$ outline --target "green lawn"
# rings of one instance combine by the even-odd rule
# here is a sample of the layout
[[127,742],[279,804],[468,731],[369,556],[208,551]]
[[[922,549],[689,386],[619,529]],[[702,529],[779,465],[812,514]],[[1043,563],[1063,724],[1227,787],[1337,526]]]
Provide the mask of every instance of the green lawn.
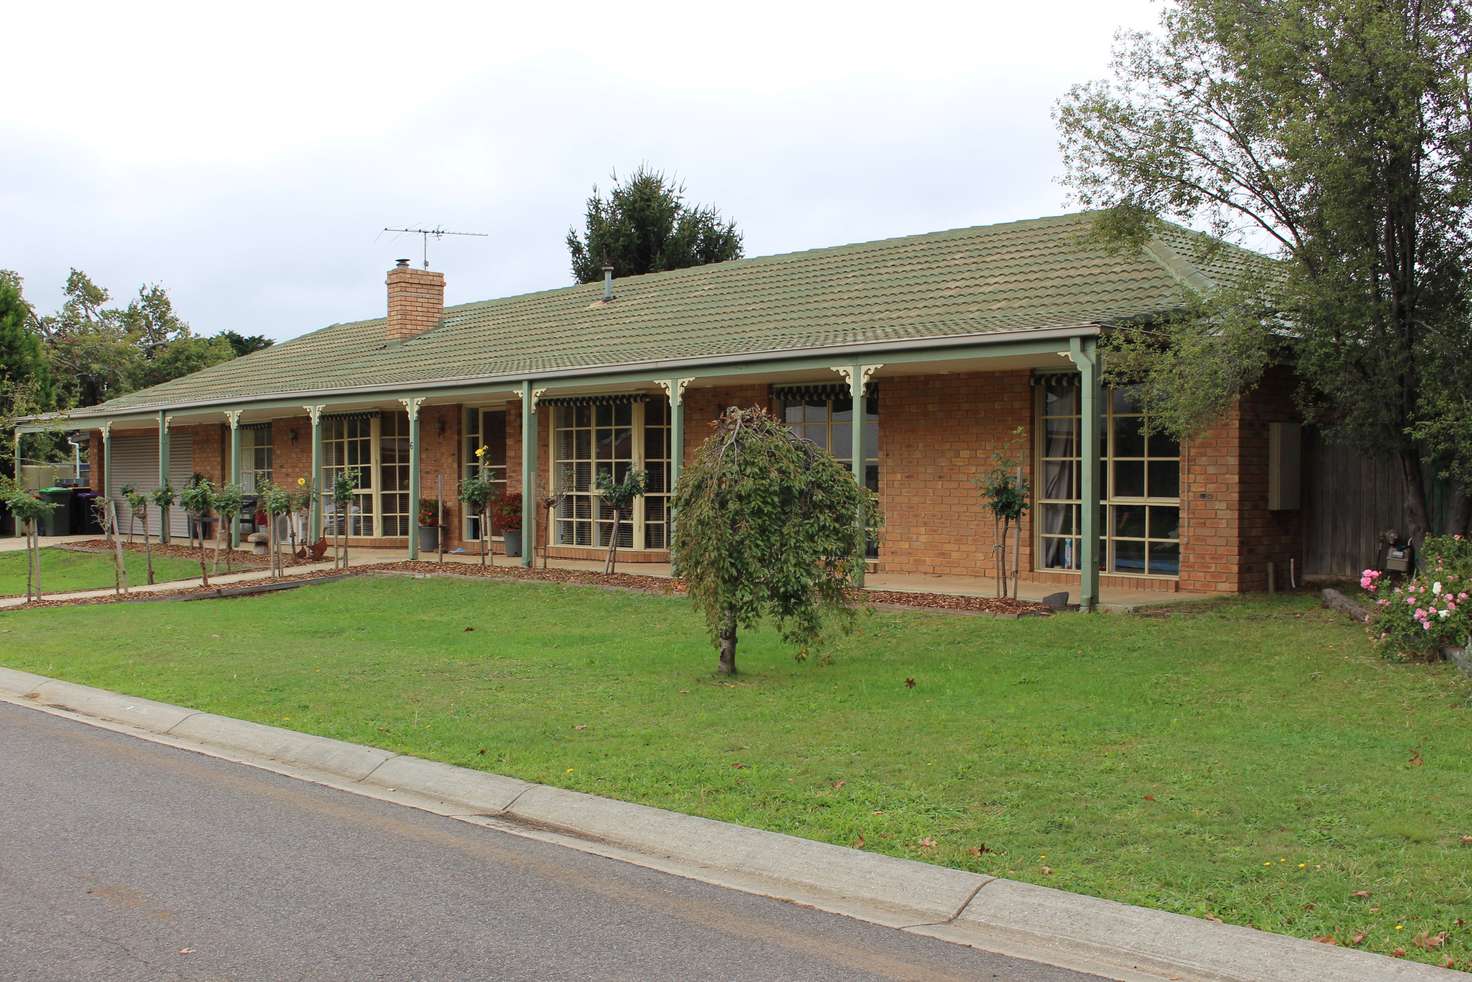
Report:
[[[32,610],[0,614],[0,661],[15,668],[614,797],[898,855],[1301,936],[1365,934],[1364,948],[1436,961],[1472,958],[1465,920],[1472,914],[1472,811],[1472,684],[1445,666],[1392,665],[1372,654],[1360,630],[1301,596],[1233,602],[1162,618],[1070,615],[1016,622],[928,613],[874,613],[829,650],[833,659],[796,662],[769,630],[742,637],[736,681],[713,676],[715,657],[687,600],[550,584],[361,578],[250,599]],[[1446,930],[1450,940],[1433,953],[1414,946],[1413,938]]]
[[[73,551],[54,547],[45,547],[41,554],[41,585],[45,594],[51,594],[113,587],[115,561],[112,554]],[[24,595],[26,591],[26,554],[24,550],[0,552],[0,596]],[[199,568],[197,561],[155,555],[153,563],[157,582],[198,577]],[[146,560],[141,552],[125,551],[124,556],[129,585],[136,586],[146,583]]]

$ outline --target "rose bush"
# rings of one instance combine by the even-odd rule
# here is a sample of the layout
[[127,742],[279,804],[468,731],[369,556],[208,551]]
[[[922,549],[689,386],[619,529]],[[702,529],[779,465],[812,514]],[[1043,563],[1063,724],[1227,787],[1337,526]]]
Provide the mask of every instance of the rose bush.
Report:
[[1366,569],[1361,573],[1360,585],[1373,600],[1374,606],[1369,626],[1382,653],[1389,657],[1416,660],[1433,660],[1439,658],[1443,647],[1466,647],[1472,632],[1472,542],[1459,535],[1426,537],[1422,547],[1421,560],[1417,573],[1403,582],[1392,584],[1379,569]]

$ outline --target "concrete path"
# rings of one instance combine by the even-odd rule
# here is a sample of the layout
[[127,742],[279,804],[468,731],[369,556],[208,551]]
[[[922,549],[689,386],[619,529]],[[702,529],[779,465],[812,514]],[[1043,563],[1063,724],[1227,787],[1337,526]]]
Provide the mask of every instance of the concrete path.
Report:
[[29,980],[246,978],[341,979],[911,979],[1064,982],[1089,976],[983,952],[662,873],[156,744],[8,704],[0,708],[0,844],[0,938],[6,939],[0,977]]
[[[1457,976],[1431,966],[1192,918],[636,805],[221,716],[0,668],[0,702],[31,708],[178,748],[187,749],[483,827],[761,896],[785,900],[912,934],[950,941],[986,952],[1117,978],[1275,982],[1416,982]],[[0,761],[0,842],[6,842],[3,816],[8,795],[16,793]],[[45,777],[31,781],[42,797],[51,791]],[[0,747],[12,745],[0,718]],[[5,865],[0,865],[0,911],[3,907]],[[137,782],[125,773],[123,794]]]

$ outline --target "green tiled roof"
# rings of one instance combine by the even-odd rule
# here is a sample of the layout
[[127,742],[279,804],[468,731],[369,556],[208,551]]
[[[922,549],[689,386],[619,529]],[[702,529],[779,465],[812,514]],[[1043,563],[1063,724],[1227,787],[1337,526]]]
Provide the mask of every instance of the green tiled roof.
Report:
[[1184,288],[1209,289],[1263,257],[1234,247],[1207,248],[1214,240],[1172,225],[1142,251],[1111,251],[1086,236],[1093,216],[1085,213],[955,230],[736,261],[616,280],[614,303],[601,303],[601,282],[448,307],[435,328],[404,343],[387,343],[384,318],[336,324],[177,380],[119,397],[85,412],[95,415],[365,386],[393,387],[449,379],[499,378],[694,358],[743,356],[864,343],[883,343],[1119,323],[1180,308]]

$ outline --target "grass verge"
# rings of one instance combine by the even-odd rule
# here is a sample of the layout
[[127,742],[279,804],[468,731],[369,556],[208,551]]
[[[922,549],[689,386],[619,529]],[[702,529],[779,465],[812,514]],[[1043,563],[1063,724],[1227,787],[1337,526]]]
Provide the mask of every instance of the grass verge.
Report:
[[1376,658],[1359,629],[1301,597],[1241,600],[1155,618],[1103,615],[1005,621],[921,613],[875,613],[827,649],[827,659],[797,663],[769,629],[742,635],[737,679],[717,679],[703,625],[684,599],[549,584],[367,577],[246,600],[16,611],[0,615],[0,662],[14,668],[626,800],[1298,936],[1325,937],[1440,964],[1472,958],[1472,846],[1461,843],[1472,831],[1472,683],[1445,666],[1400,666]]
[[[115,579],[113,553],[83,552],[45,546],[41,551],[41,584],[45,593],[49,594],[113,588]],[[0,553],[0,596],[23,596],[26,589],[26,551],[18,550]],[[171,556],[156,556],[153,563],[157,581],[162,582],[200,576],[198,562]],[[125,551],[124,560],[130,587],[146,584],[146,558],[141,552]]]

